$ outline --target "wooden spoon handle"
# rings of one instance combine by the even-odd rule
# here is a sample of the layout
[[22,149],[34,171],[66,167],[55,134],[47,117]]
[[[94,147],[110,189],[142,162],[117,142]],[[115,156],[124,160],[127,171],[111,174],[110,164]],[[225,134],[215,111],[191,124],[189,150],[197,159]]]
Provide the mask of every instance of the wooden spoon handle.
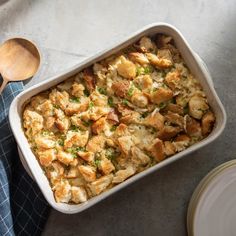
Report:
[[1,94],[8,82],[6,79],[3,79],[3,81],[0,88],[0,94]]

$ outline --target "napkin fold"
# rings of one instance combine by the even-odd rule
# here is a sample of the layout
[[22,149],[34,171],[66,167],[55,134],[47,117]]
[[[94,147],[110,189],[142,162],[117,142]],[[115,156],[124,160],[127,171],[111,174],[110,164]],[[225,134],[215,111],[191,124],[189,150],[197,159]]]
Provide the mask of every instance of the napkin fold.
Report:
[[15,96],[23,90],[23,82],[15,82],[8,84],[0,96],[0,236],[11,235],[29,235],[31,236],[40,235],[47,220],[49,212],[49,207],[37,185],[26,172],[20,161],[17,150],[17,146],[12,133],[11,130],[8,118],[9,108],[11,103]]

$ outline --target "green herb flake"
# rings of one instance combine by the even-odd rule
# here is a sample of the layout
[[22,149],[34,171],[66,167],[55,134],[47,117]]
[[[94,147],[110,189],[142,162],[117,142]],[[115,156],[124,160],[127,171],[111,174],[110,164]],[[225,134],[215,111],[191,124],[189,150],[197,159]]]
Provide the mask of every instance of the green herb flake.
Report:
[[101,88],[97,88],[97,89],[100,94],[107,95],[107,92],[105,88],[99,87]]
[[87,121],[82,120],[82,122],[84,126],[89,127],[92,123],[92,121],[91,120]]
[[76,97],[72,97],[74,98],[70,98],[70,102],[76,103],[80,103],[80,98]]
[[91,96],[90,95],[89,91],[86,89],[84,91],[84,95],[87,97]]
[[58,143],[60,146],[64,146],[64,140],[63,139],[59,139],[58,142]]
[[133,94],[134,90],[135,89],[133,84],[132,83],[127,93],[129,97],[130,95],[130,98]]
[[137,66],[136,71],[137,76],[142,75],[144,72],[144,68],[142,67],[138,67]]
[[94,161],[94,164],[98,167],[100,164],[101,160],[97,159]]
[[51,135],[50,134],[50,132],[45,130],[46,131],[42,131],[42,135],[45,136]]
[[146,118],[147,117],[149,113],[148,112],[144,112],[142,115],[142,118]]
[[167,105],[167,104],[162,102],[162,103],[159,104],[159,109],[164,109]]
[[151,74],[153,72],[153,68],[150,66],[146,67],[144,67],[144,69],[143,73],[146,74]]
[[59,105],[53,104],[53,106],[55,109],[59,109],[61,107]]
[[94,103],[91,101],[89,104],[89,109],[92,109],[94,107]]
[[188,114],[189,113],[189,109],[188,105],[186,106],[185,106],[183,110],[184,110],[184,114]]
[[78,132],[79,131],[79,127],[78,127],[74,125],[73,124],[70,128],[71,131]]
[[114,107],[113,99],[114,98],[110,97],[108,99],[108,104],[110,107]]
[[127,99],[123,99],[122,102],[124,105],[128,106],[128,100]]
[[114,132],[116,130],[117,126],[118,125],[113,125],[110,130],[110,131]]

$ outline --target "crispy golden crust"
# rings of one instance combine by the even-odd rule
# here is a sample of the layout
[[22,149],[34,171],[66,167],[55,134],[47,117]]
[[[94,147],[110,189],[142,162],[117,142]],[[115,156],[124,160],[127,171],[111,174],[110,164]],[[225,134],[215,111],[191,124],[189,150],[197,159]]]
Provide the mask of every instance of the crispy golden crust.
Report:
[[158,35],[151,37],[144,37],[130,47],[109,58],[97,63],[73,76],[53,88],[33,97],[24,109],[23,116],[23,125],[26,136],[50,183],[57,202],[71,203],[78,204],[84,202],[132,176],[181,151],[204,138],[211,132],[215,122],[215,117],[209,106],[207,99],[200,85],[189,71],[174,44],[172,38],[164,35]]

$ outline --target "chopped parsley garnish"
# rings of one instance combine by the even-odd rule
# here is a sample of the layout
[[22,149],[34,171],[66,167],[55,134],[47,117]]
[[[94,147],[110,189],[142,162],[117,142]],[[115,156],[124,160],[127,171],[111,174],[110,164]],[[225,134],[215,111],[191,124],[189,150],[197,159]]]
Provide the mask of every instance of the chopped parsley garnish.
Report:
[[63,139],[59,139],[58,142],[58,143],[60,146],[64,146],[64,140]]
[[97,159],[94,161],[94,162],[97,167],[100,165],[101,160]]
[[53,107],[57,109],[61,108],[60,107],[59,105],[53,104]]
[[82,122],[84,126],[89,127],[92,123],[92,121],[91,120],[87,121],[82,120]]
[[108,104],[110,107],[114,107],[113,99],[114,98],[110,97],[108,99]]
[[130,98],[133,94],[134,90],[135,89],[133,84],[132,83],[127,93],[129,97],[130,95]]
[[42,135],[45,136],[50,135],[50,132],[45,130],[46,131],[42,131]]
[[84,91],[85,96],[88,97],[90,94],[88,90],[86,88]]
[[144,112],[142,115],[142,118],[146,118],[147,117],[149,113],[148,112]]
[[76,97],[72,97],[71,99],[70,97],[70,102],[76,103],[80,103],[80,98]]
[[72,148],[68,148],[65,150],[73,155],[73,157],[77,157],[77,152],[81,151],[85,151],[85,147],[70,147]]
[[188,105],[186,106],[185,106],[183,110],[184,110],[184,114],[188,114],[189,113],[189,109]]
[[162,102],[162,103],[159,104],[159,109],[162,109],[166,107],[167,105],[167,104]]
[[127,99],[123,99],[122,102],[124,105],[128,106],[128,100]]
[[99,87],[101,88],[97,88],[97,90],[98,90],[100,94],[107,95],[107,92],[105,88]]
[[89,109],[93,108],[94,107],[94,103],[91,101],[89,104]]
[[117,126],[118,125],[113,125],[110,130],[111,132],[112,130],[112,132],[116,130]]
[[151,74],[153,72],[153,68],[150,66],[146,67],[144,67],[144,74]]
[[149,66],[145,67],[137,67],[136,69],[136,73],[139,77],[139,75],[150,74],[153,72],[153,67]]
[[111,161],[115,159],[117,153],[116,153],[114,149],[110,148],[109,147],[106,151],[106,156],[110,161],[111,159]]
[[75,132],[79,131],[79,127],[78,127],[74,125],[73,124],[70,128],[70,130],[71,130]]

